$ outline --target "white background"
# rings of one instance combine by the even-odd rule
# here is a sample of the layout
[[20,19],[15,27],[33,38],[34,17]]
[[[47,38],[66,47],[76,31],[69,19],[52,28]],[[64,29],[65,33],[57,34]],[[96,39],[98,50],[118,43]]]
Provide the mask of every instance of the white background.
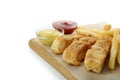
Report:
[[94,23],[102,21],[105,21],[112,24],[112,25],[116,27],[120,27],[120,4],[119,0],[0,0],[0,51],[0,80],[67,80],[53,68],[34,52],[29,48],[28,43],[29,39],[36,37],[35,32],[38,28],[41,28],[45,26],[51,26],[52,21],[61,20],[69,20],[76,21],[79,25],[83,24]]

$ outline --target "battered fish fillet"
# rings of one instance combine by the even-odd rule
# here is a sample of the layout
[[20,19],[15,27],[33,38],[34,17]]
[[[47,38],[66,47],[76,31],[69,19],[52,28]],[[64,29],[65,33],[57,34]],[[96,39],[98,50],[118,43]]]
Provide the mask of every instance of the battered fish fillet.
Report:
[[64,35],[59,37],[55,39],[51,47],[52,51],[57,54],[62,54],[67,47],[71,44],[74,39],[78,39],[82,37],[83,37],[83,35],[79,35],[73,34],[75,35]]
[[67,47],[63,53],[63,55],[62,56],[64,61],[70,64],[75,65],[80,65],[81,61],[85,58],[85,54],[86,52],[91,46],[92,45],[96,42],[96,38],[95,37],[85,36],[79,39],[80,40],[75,40]]
[[99,40],[98,38],[97,42],[91,47],[92,48],[87,51],[84,63],[85,63],[85,68],[86,66],[87,70],[90,70],[94,72],[99,73],[101,72],[106,58],[110,50],[112,39],[110,36],[103,36],[105,37],[101,37]]

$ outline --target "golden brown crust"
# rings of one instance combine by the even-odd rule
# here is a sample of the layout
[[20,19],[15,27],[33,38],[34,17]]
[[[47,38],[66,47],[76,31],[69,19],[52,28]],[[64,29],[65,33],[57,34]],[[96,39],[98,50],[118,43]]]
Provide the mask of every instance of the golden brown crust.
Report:
[[62,54],[64,51],[71,43],[74,39],[78,39],[82,37],[82,35],[64,35],[62,36],[61,36],[55,39],[51,47],[52,51],[57,54]]
[[63,60],[68,63],[74,65],[80,65],[81,60],[83,60],[85,56],[86,51],[90,48],[91,45],[95,43],[96,39],[95,37],[85,36],[79,39],[80,40],[75,40],[67,47],[63,53]]
[[85,67],[88,69],[86,70],[91,70],[97,73],[100,73],[104,64],[106,58],[108,53],[109,53],[110,49],[111,43],[112,38],[109,36],[105,36],[103,37],[102,37],[99,39],[97,41],[91,48],[91,49],[88,50],[86,54],[85,61]]

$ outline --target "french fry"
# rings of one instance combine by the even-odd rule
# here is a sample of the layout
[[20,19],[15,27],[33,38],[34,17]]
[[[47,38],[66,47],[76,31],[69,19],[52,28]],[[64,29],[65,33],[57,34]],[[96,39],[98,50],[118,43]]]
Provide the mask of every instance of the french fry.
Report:
[[118,65],[120,66],[120,43],[118,46],[117,58]]
[[[94,29],[95,28],[89,29],[87,28],[82,26],[82,27],[77,28],[76,31],[78,34],[87,35],[89,35],[97,37],[104,36],[108,35],[113,36],[113,33],[117,30],[115,29],[110,29],[110,25],[106,25],[104,28],[104,30],[100,29],[102,30]],[[106,27],[106,28],[105,29],[105,27]]]
[[91,31],[95,33],[101,35],[105,35],[103,36],[108,35],[113,36],[113,34],[116,30],[117,29],[106,30],[102,30],[92,29]]
[[98,37],[101,35],[95,33],[90,30],[92,29],[88,29],[85,27],[81,27],[77,29],[76,30],[77,34],[85,35],[89,36],[87,35]]
[[117,55],[118,47],[118,34],[119,34],[117,30],[116,32],[114,32],[113,36],[111,49],[110,53],[110,57],[108,65],[109,69],[112,70],[115,68],[115,63]]
[[118,46],[117,57],[117,61],[120,67],[120,30],[118,30],[118,34],[117,39]]
[[107,24],[105,25],[103,30],[110,30],[111,28],[111,24]]
[[105,22],[99,22],[94,24],[89,24],[85,25],[87,27],[85,28],[92,29],[90,28],[94,29],[92,28],[99,30],[103,29],[105,25],[106,26],[109,25]]

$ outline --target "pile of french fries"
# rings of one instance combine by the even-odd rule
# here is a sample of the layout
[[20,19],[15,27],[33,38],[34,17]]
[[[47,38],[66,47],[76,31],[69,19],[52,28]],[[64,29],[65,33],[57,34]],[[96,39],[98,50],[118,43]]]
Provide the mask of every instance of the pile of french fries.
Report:
[[76,31],[78,34],[89,35],[97,37],[109,35],[112,37],[112,43],[111,47],[109,60],[108,64],[108,68],[111,70],[115,70],[114,69],[117,62],[120,67],[120,29],[118,28],[114,28],[116,29],[112,28],[111,24],[105,24],[102,29],[97,29],[97,25],[95,28],[89,28],[88,29],[89,25],[86,26],[86,25],[81,26],[76,29]]

